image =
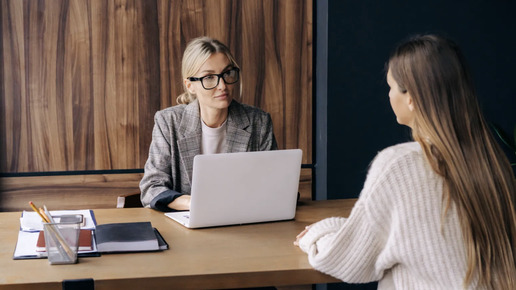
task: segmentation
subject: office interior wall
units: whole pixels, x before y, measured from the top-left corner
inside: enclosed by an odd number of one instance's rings
[[[2,33],[0,51],[0,210],[18,210],[26,207],[26,200],[54,200],[52,208],[72,206],[83,200],[81,207],[110,207],[109,202],[87,194],[98,189],[110,200],[116,200],[117,194],[137,191],[142,168],[147,158],[155,112],[176,104],[176,96],[182,92],[180,64],[183,51],[188,41],[198,36],[207,35],[219,39],[230,47],[242,70],[242,103],[258,106],[271,114],[276,138],[281,149],[299,148],[303,150],[303,163],[310,165],[302,170],[300,190],[304,198],[311,198],[312,124],[312,0],[266,0],[262,1],[220,0],[48,0],[34,1],[0,0],[0,24]],[[121,177],[114,173],[126,172]]]
[[[19,1],[1,0],[2,46],[1,104],[0,173],[125,169],[142,168],[147,157],[153,123],[153,115],[157,110],[176,104],[175,98],[182,90],[180,71],[180,61],[187,42],[196,36],[207,35],[220,39],[230,47],[242,69],[243,96],[241,102],[261,107],[272,114],[276,138],[281,148],[302,148],[304,153],[303,163],[311,163],[312,139],[311,132],[312,118],[312,1],[271,0],[267,1],[232,1],[228,0],[198,1],[138,0],[61,0]]]

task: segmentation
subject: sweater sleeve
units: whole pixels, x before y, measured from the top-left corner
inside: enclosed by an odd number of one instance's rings
[[[404,182],[396,169],[401,159],[410,158],[410,151],[417,145],[411,144],[387,149],[378,154],[370,168],[361,194],[348,219],[334,217],[328,218],[313,224],[308,231],[299,241],[300,248],[307,253],[310,264],[316,269],[349,283],[365,283],[380,280],[392,266],[392,257],[396,255],[396,247],[395,238],[398,234],[399,230],[396,225],[398,221],[396,205],[400,198],[397,193]]]
[[[310,264],[316,269],[330,275],[347,282],[354,283],[364,283],[379,280],[383,275],[382,269],[376,269],[376,261],[382,250],[385,243],[384,235],[375,226],[370,223],[364,210],[364,203],[358,201],[354,208],[352,213],[348,219],[336,217],[327,218],[312,225],[310,229],[300,241],[300,248],[307,253]]]

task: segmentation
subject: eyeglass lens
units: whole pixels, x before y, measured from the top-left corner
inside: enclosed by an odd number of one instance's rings
[[[234,68],[217,75],[216,74],[210,75],[208,75],[202,78],[201,79],[202,86],[206,89],[212,89],[218,86],[221,77],[223,79],[226,84],[231,84],[235,83],[239,80],[239,76],[238,69]]]

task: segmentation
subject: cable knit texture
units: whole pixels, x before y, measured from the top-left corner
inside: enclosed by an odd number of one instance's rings
[[[451,206],[446,216],[442,218],[443,179],[434,172],[426,160],[419,143],[411,142],[389,147],[378,154],[370,167],[364,187],[356,204],[348,218],[333,217],[325,219],[313,225],[300,242],[300,248],[308,254],[309,261],[314,268],[349,283],[363,283],[379,281],[378,289],[464,289],[463,282],[467,268],[466,253],[456,210]],[[467,289],[476,289],[474,284]]]

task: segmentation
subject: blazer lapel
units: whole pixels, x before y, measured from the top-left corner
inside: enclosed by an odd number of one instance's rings
[[[232,101],[229,108],[227,127],[226,145],[228,153],[237,152],[243,152],[247,151],[251,135],[247,130],[250,124],[249,120],[245,112],[241,106],[236,101]]]
[[[201,146],[202,128],[201,128],[199,108],[197,99],[186,107],[179,126],[179,130],[180,137],[178,141],[178,148],[181,153],[181,160],[183,169],[187,172],[190,184],[192,179],[193,161],[194,157],[200,154]]]

